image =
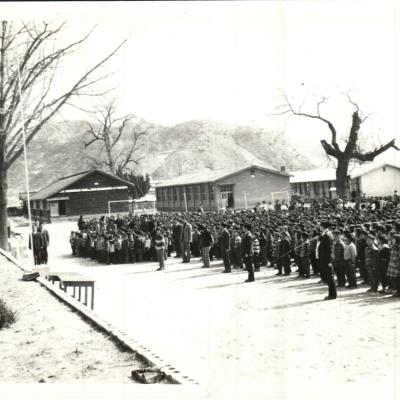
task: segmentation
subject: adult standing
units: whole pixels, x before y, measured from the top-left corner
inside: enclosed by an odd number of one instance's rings
[[[393,287],[397,290],[393,297],[400,297],[400,234],[394,234],[391,239],[392,245],[390,259],[388,268],[387,275],[393,282]]]
[[[336,299],[337,295],[336,287],[333,276],[332,257],[333,234],[329,229],[331,224],[327,221],[322,221],[320,225],[322,232],[320,242],[318,248],[318,258],[322,276],[324,277],[324,280],[328,286],[329,290],[328,296],[325,297],[325,300],[331,300]]]
[[[203,264],[202,268],[209,268],[210,266],[210,260],[209,253],[214,241],[213,238],[212,234],[210,232],[206,227],[202,226],[201,229],[201,233],[200,240],[202,248],[202,254]]]
[[[191,254],[190,253],[190,244],[192,241],[192,233],[193,235],[192,225],[185,219],[183,222],[182,230],[180,239],[182,252],[182,262],[185,263],[189,263]]]
[[[282,275],[282,266],[285,273],[283,274],[287,276],[291,274],[290,257],[291,251],[290,236],[289,236],[284,232],[282,232],[280,236],[280,240],[278,246],[279,246],[278,253],[278,259],[279,257],[278,266],[278,273],[275,275]]]
[[[244,227],[245,234],[243,240],[243,248],[244,260],[245,266],[248,272],[248,279],[244,282],[253,282],[255,281],[253,261],[253,239],[251,231],[251,225],[247,223]]]
[[[34,265],[38,265],[42,264],[42,259],[41,254],[42,256],[43,239],[41,233],[37,231],[37,227],[34,225],[32,228],[32,236],[30,236],[29,237],[29,249],[33,249],[34,259]],[[32,237],[32,244],[31,241],[31,237]]]
[[[165,269],[165,239],[161,232],[162,231],[158,228],[157,227],[154,240],[158,263],[159,263],[159,267],[156,271],[160,271]]]
[[[181,257],[181,242],[182,226],[180,222],[175,222],[172,229],[172,236],[175,250],[177,259],[178,258]]]
[[[230,252],[231,239],[230,234],[225,223],[222,223],[221,225],[223,229],[222,230],[220,238],[220,242],[221,254],[223,260],[224,268],[223,273],[230,273],[231,271],[231,266],[229,254]]]
[[[344,236],[345,240],[344,241],[344,257],[345,275],[349,284],[345,288],[352,289],[357,288],[357,282],[355,266],[356,264],[357,254],[356,247],[354,243],[354,239],[350,232],[346,232]]]
[[[42,222],[39,226],[38,231],[42,236],[42,244],[41,257],[42,263],[46,264],[47,266],[48,260],[48,250],[49,242],[50,240],[48,231],[44,228],[44,224]]]

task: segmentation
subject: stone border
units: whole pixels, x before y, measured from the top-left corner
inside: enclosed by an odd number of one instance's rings
[[[166,363],[158,356],[149,349],[143,346],[135,340],[116,328],[108,322],[102,319],[96,314],[77,300],[60,289],[43,277],[35,279],[56,297],[75,311],[79,313],[81,317],[97,327],[101,331],[111,336],[114,342],[136,354],[140,359],[151,367],[158,368],[165,373],[168,381],[175,384],[200,385],[200,384],[188,376],[182,373],[171,365]],[[24,272],[29,272],[17,259],[7,252],[0,248],[0,253]],[[167,365],[165,369],[157,366],[161,364]]]

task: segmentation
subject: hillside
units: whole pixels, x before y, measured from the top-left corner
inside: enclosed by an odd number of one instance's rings
[[[314,166],[291,145],[282,132],[271,132],[263,128],[240,126],[213,121],[194,120],[169,127],[146,123],[149,127],[149,132],[139,153],[143,158],[140,165],[141,172],[149,172],[154,179],[163,179],[208,169],[213,170],[217,169],[239,167],[248,162],[268,164],[275,168],[286,166],[287,170],[307,168]],[[31,190],[37,190],[54,179],[90,168],[90,160],[85,156],[89,154],[96,158],[101,157],[98,147],[84,148],[86,125],[85,121],[67,121],[49,124],[28,146],[28,153]],[[19,192],[25,190],[23,170],[23,157],[9,170],[9,197],[12,202],[16,201]],[[121,147],[129,143],[129,136],[122,138]]]

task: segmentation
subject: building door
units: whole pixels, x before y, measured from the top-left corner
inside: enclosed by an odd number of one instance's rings
[[[60,216],[62,215],[66,215],[66,201],[64,200],[59,200],[58,203],[59,214]]]
[[[59,202],[57,201],[50,201],[50,216],[52,217],[59,216]]]
[[[222,208],[223,208],[227,206],[230,208],[234,208],[234,200],[233,189],[233,185],[222,185],[220,188]]]

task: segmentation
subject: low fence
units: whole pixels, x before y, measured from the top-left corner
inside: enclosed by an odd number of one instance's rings
[[[23,237],[19,235],[14,235],[10,237],[9,242],[9,250],[12,256],[16,259],[23,262],[28,260],[32,257],[31,252],[26,243],[24,243]]]

